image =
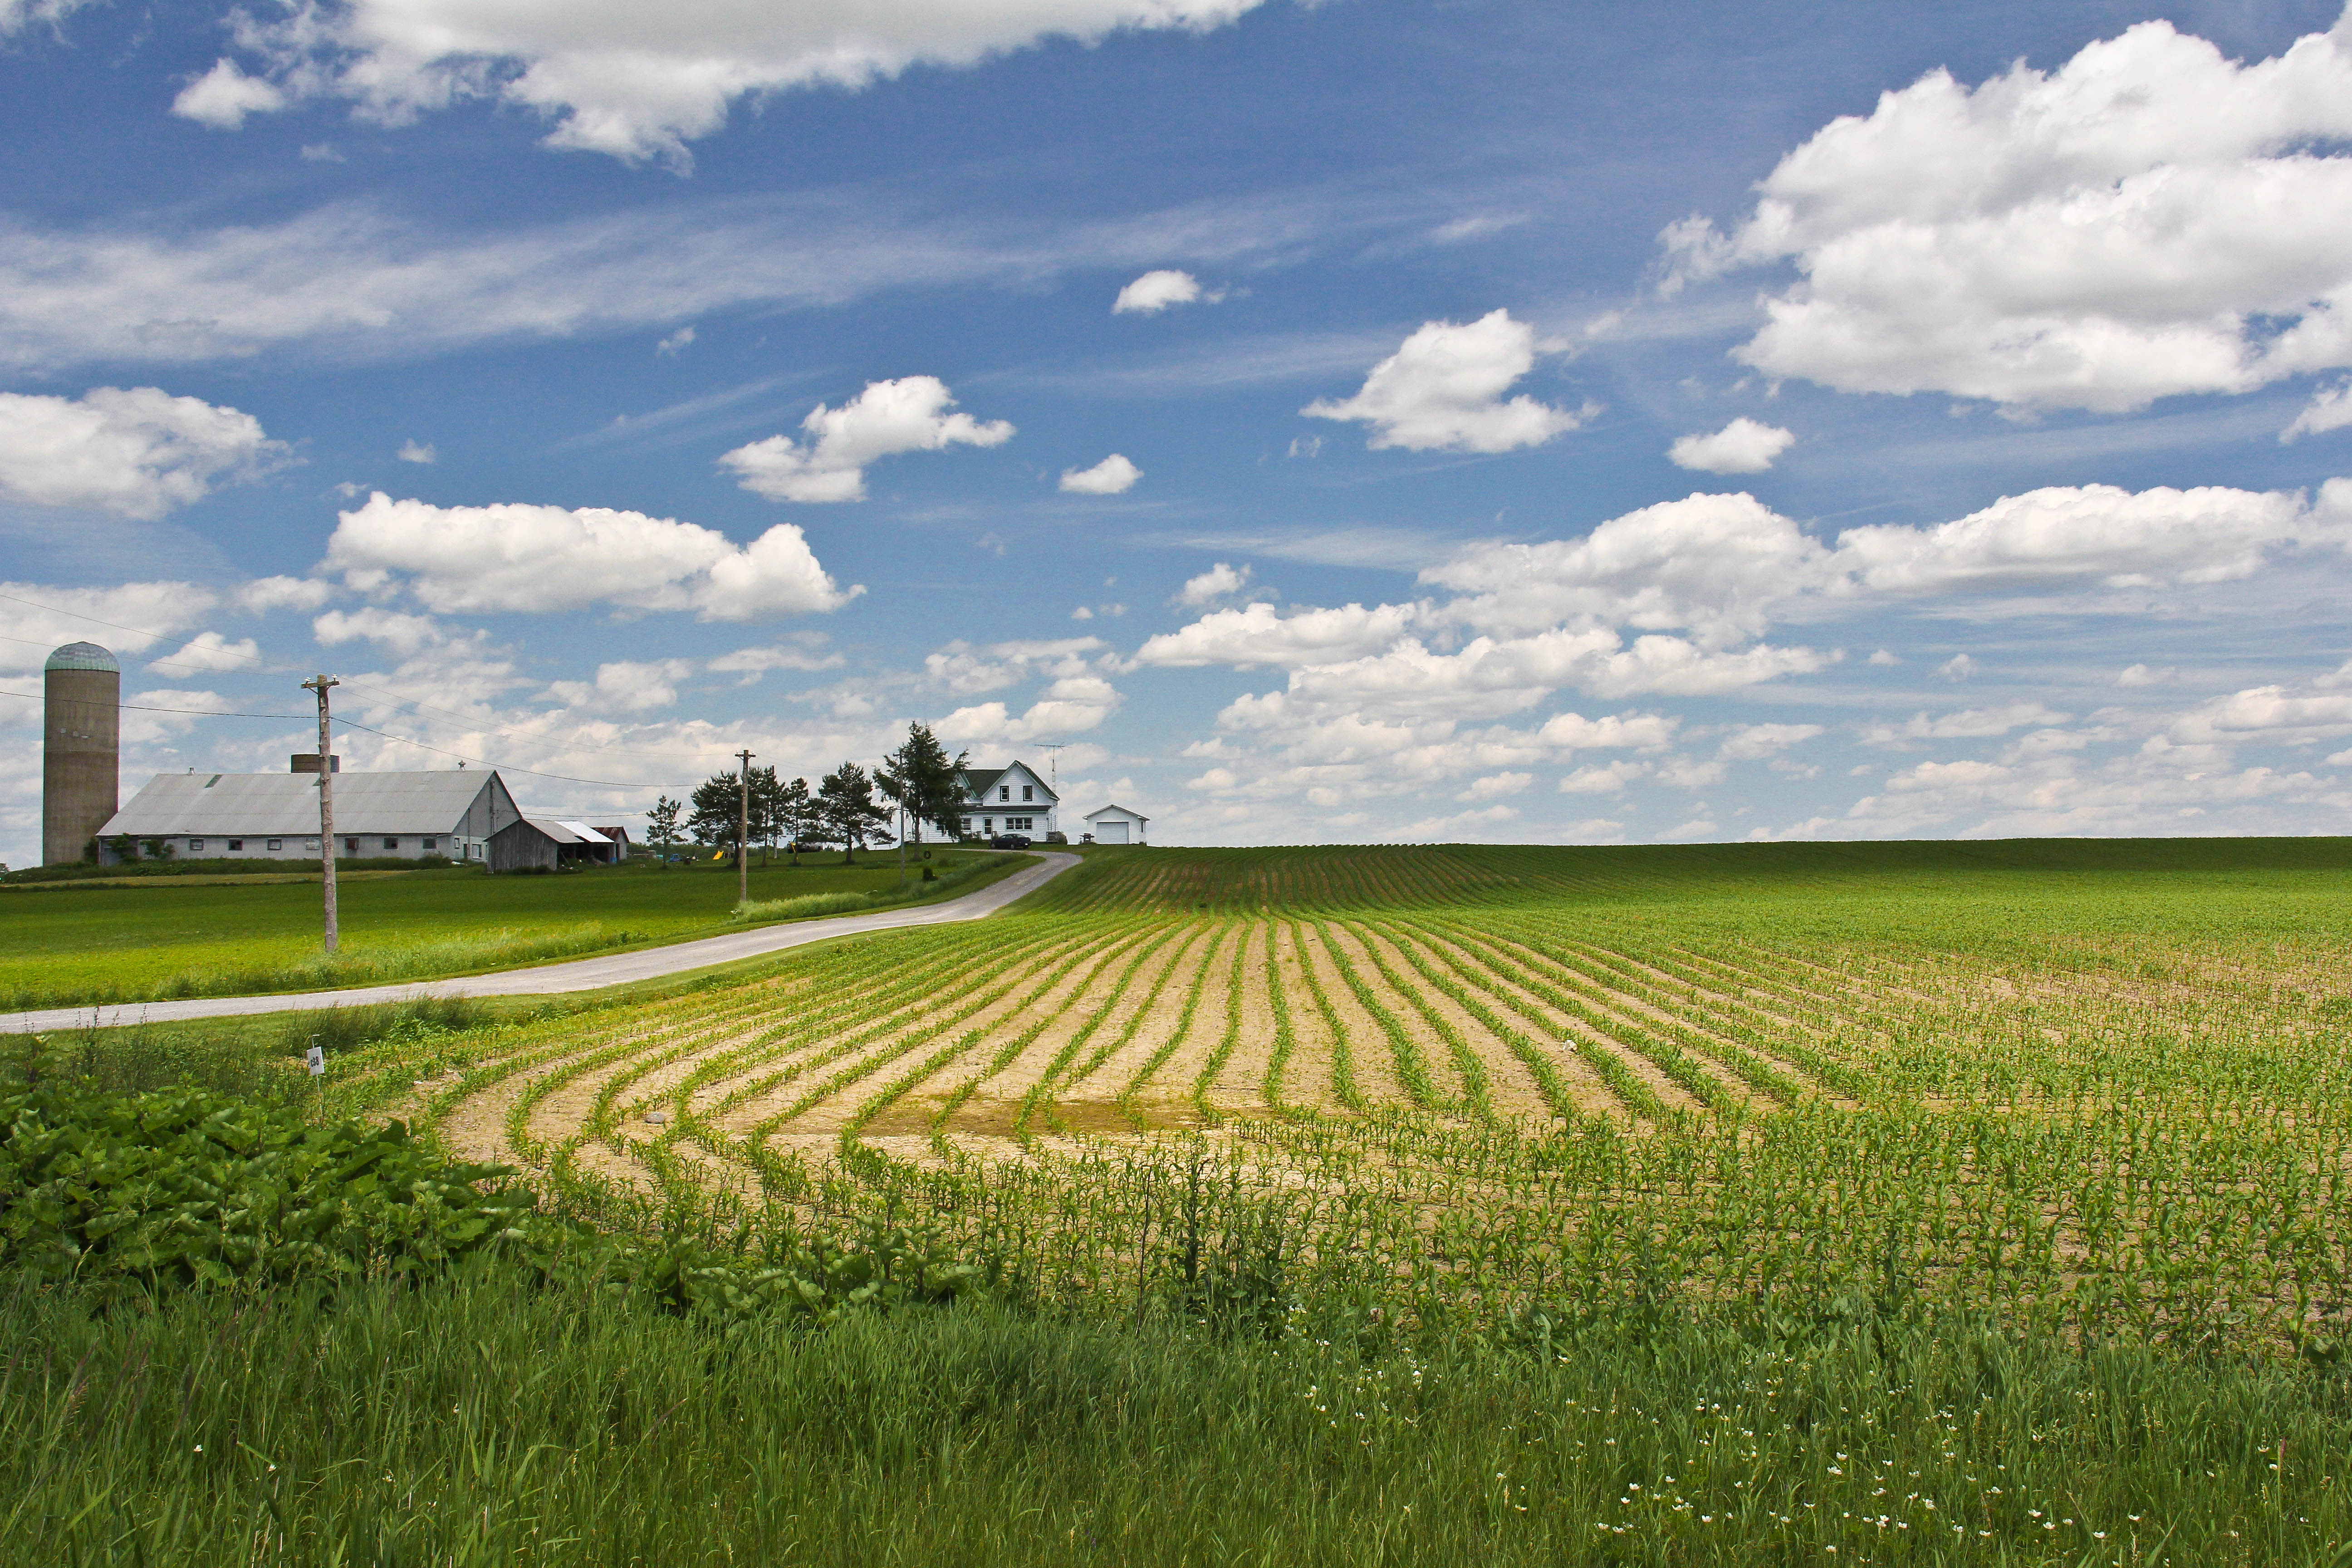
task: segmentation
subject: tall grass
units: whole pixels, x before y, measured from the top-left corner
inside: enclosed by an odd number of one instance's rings
[[[1086,1563],[2271,1564],[2336,1562],[2352,1519],[2345,1388],[2294,1369],[2171,1362],[2140,1350],[2077,1354],[1959,1323],[1623,1319],[1552,1339],[1398,1342],[1359,1312],[1295,1313],[1270,1337],[1220,1337],[1195,1324],[1058,1321],[982,1305],[842,1321],[827,1330],[724,1336],[627,1297],[530,1287],[486,1258],[435,1283],[190,1295],[96,1316],[71,1292],[16,1285],[0,1297],[0,1554],[39,1563]]]
[[[860,912],[938,899],[977,876],[1024,861],[1026,857],[997,854],[923,880],[911,877],[904,886],[877,888],[861,892],[843,891],[812,894],[778,900],[740,901],[733,907],[730,918],[740,923],[761,923]]]

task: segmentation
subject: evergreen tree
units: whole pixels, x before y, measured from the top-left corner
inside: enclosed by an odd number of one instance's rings
[[[668,849],[677,839],[683,805],[665,794],[657,798],[656,805],[646,813],[648,819],[648,837],[659,851],[666,857]]]
[[[968,759],[968,752],[950,760],[929,726],[912,722],[906,742],[877,768],[874,779],[883,794],[903,809],[912,821],[911,841],[921,844],[925,822],[935,823],[952,833],[964,795],[961,776]]]
[[[740,782],[738,775],[730,773],[713,775],[696,787],[690,799],[688,829],[697,843],[728,849],[740,856],[742,850],[740,841]]]
[[[797,865],[797,855],[803,843],[816,832],[814,805],[808,783],[804,778],[794,778],[779,789],[776,811],[792,864]]]
[[[875,837],[887,844],[893,837],[883,826],[889,814],[874,797],[872,778],[855,762],[846,762],[821,782],[816,798],[816,807],[829,837],[844,845],[846,863],[854,865],[855,851]]]

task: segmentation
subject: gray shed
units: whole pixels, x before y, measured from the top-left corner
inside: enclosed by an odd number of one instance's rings
[[[490,837],[488,848],[488,866],[492,874],[533,868],[556,869],[560,865],[579,863],[613,864],[625,853],[613,837],[584,823],[569,819],[520,818]]]

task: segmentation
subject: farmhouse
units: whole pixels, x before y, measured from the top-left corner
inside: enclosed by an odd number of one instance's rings
[[[1086,815],[1083,820],[1089,824],[1089,829],[1098,845],[1146,843],[1145,827],[1148,818],[1112,803]]]
[[[1016,833],[1042,840],[1059,831],[1056,815],[1059,801],[1054,791],[1025,764],[1016,760],[1002,770],[965,769],[961,774],[965,796],[958,821],[947,825],[964,837],[989,837],[1000,833]]]
[[[318,763],[313,756],[309,770],[278,773],[192,773],[154,776],[98,831],[102,858],[110,864],[125,858],[112,846],[121,838],[134,841],[132,856],[163,853],[175,858],[223,858],[314,861],[320,856]],[[339,858],[431,858],[483,861],[489,838],[522,816],[496,771],[347,773],[334,773],[333,797]]]
[[[492,874],[531,868],[554,869],[566,863],[613,864],[626,857],[626,829],[596,827],[577,820],[526,817],[516,820],[492,836],[488,845],[487,866]]]

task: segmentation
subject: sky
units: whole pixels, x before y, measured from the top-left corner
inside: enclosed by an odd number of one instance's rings
[[[316,741],[303,679],[331,672],[347,769],[499,765],[527,809],[622,816],[688,791],[744,748],[792,776],[879,758],[921,721],[979,766],[1024,760],[1056,778],[1068,818],[1115,800],[1167,843],[1686,841],[2352,832],[2352,13],[2294,1],[1591,5],[1461,0],[0,0],[0,862],[38,855],[40,664],[63,641],[109,645],[124,663],[124,797],[157,771],[277,771]]]

